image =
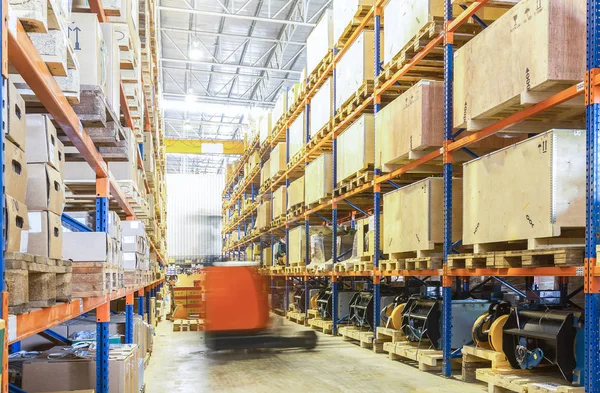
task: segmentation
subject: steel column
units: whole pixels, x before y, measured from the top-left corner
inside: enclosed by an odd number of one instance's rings
[[[110,302],[107,302],[96,309],[97,320],[96,353],[96,392],[103,393],[109,393],[109,333],[110,311]]]

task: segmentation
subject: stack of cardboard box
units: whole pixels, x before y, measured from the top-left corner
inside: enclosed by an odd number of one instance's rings
[[[8,123],[5,129],[5,165],[4,165],[5,197],[6,218],[5,222],[6,240],[5,249],[6,253],[21,252],[26,252],[28,247],[28,219],[26,202],[27,180],[27,161],[25,156],[26,138],[26,126],[25,105],[24,101],[17,91],[13,84],[8,82]]]
[[[143,221],[135,220],[130,221],[121,221],[121,241],[123,266],[125,278],[125,285],[130,286],[138,286],[145,283],[143,276],[137,273],[146,273],[149,271],[150,259],[149,243],[146,234],[145,226]]]
[[[62,143],[58,140],[56,130],[48,116],[42,115],[27,115],[26,145],[30,147],[25,151],[27,162],[27,182],[26,203],[28,211],[29,235],[27,251],[31,254],[54,259],[62,259],[62,244],[63,240],[61,218],[65,202],[64,185],[62,175],[64,161],[60,153],[63,149]]]

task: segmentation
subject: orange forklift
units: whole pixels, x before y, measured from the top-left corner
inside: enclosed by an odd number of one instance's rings
[[[310,329],[296,336],[282,336],[270,330],[268,325],[270,320],[268,299],[269,285],[267,278],[258,272],[257,264],[250,262],[222,262],[205,268],[205,301],[206,309],[205,332],[205,341],[208,348],[215,351],[230,349],[295,348],[313,349],[316,345],[317,341],[316,333]]]

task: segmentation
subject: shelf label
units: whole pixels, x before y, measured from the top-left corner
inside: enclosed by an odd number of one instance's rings
[[[577,88],[576,86],[578,92],[584,90],[585,86],[585,83],[583,82],[581,82],[577,84]]]

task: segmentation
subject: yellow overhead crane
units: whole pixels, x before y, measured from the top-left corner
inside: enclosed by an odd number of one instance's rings
[[[211,140],[171,139],[165,139],[166,153],[191,154],[199,154],[218,153],[230,155],[242,155],[244,152],[244,142],[241,140]],[[222,153],[220,150],[220,146],[222,146]]]

